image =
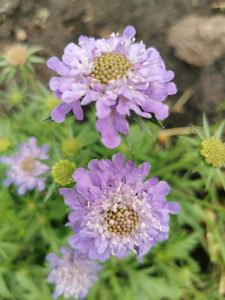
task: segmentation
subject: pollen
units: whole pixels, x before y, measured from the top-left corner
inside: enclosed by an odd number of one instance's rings
[[[8,64],[12,66],[21,66],[25,64],[29,56],[29,53],[26,47],[18,44],[19,45],[14,45],[9,48],[5,55],[5,58]]]
[[[76,168],[76,164],[68,160],[60,160],[52,167],[52,171],[51,172],[54,182],[62,186],[67,185],[73,182],[72,175]]]
[[[92,71],[92,77],[96,79],[102,83],[105,84],[112,80],[116,80],[126,76],[126,75],[128,71],[133,69],[132,65],[128,59],[123,55],[116,53],[106,53],[95,59],[94,66],[94,67]]]
[[[223,143],[222,143],[221,139],[214,137],[212,137],[202,141],[201,146],[202,147],[200,152],[201,154],[205,159],[206,163],[214,167],[220,168],[224,166],[225,164],[225,144]]]
[[[136,228],[139,222],[139,218],[137,212],[134,211],[132,207],[127,206],[123,208],[120,208],[116,211],[109,210],[105,219],[105,221],[107,225],[107,230],[112,233],[118,235],[122,236],[127,235],[133,232]]]

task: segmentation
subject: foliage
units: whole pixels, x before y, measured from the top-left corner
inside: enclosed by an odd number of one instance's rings
[[[3,69],[3,75],[7,76],[5,91],[1,93],[0,138],[8,138],[11,146],[3,153],[7,155],[15,152],[17,145],[29,136],[35,136],[41,144],[48,143],[50,147],[50,158],[47,164],[51,167],[60,160],[68,158],[62,149],[63,142],[74,137],[80,146],[69,159],[79,166],[86,166],[89,160],[96,158],[110,158],[112,154],[119,151],[139,163],[146,161],[152,164],[152,175],[168,181],[172,187],[170,198],[179,202],[181,206],[181,214],[172,218],[170,239],[154,247],[142,262],[138,262],[134,255],[122,260],[111,259],[105,263],[98,282],[91,289],[88,300],[110,300],[121,299],[125,300],[196,299],[202,300],[215,299],[223,299],[225,292],[224,274],[225,270],[225,250],[224,227],[225,221],[224,192],[221,180],[214,178],[207,183],[207,192],[205,188],[206,182],[205,174],[210,170],[199,154],[199,138],[195,135],[160,140],[160,134],[163,130],[161,124],[153,124],[149,121],[138,120],[132,123],[129,135],[116,150],[108,150],[101,144],[99,136],[95,128],[95,115],[90,109],[87,119],[83,123],[75,122],[71,116],[62,124],[57,124],[48,120],[54,101],[48,101],[52,96],[46,87],[36,78],[32,63],[42,61],[34,55],[20,80],[8,69]],[[14,185],[7,189],[1,185],[0,193],[0,300],[51,300],[52,288],[46,281],[48,269],[45,259],[49,252],[58,252],[60,247],[65,244],[70,232],[64,225],[67,221],[68,211],[58,191],[59,186],[54,182],[49,172],[46,192],[31,192],[22,197],[18,197]],[[0,164],[0,178],[2,182],[5,177],[5,166]],[[204,130],[209,135],[209,126],[204,117]],[[224,181],[224,170],[220,169],[220,175]],[[8,85],[9,78],[14,81]],[[200,136],[203,129],[199,128]],[[219,129],[222,136],[222,126]]]

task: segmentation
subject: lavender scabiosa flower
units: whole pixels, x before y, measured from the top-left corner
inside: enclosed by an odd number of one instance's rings
[[[6,180],[3,182],[5,186],[10,186],[8,185],[15,184],[18,188],[18,194],[23,195],[27,190],[31,190],[36,189],[39,191],[43,191],[45,187],[45,183],[46,179],[42,175],[46,173],[49,169],[49,167],[41,162],[41,160],[45,160],[49,158],[47,153],[49,148],[47,145],[38,146],[36,138],[30,137],[26,143],[22,143],[19,147],[18,151],[15,155],[11,156],[4,156],[0,158],[0,162],[7,164],[9,167]]]
[[[165,119],[168,115],[168,106],[163,103],[168,95],[172,95],[176,93],[176,87],[172,80],[174,76],[173,71],[167,71],[164,63],[158,51],[151,47],[147,49],[143,42],[135,43],[135,30],[131,25],[125,28],[122,37],[117,34],[112,34],[110,38],[95,39],[81,36],[77,45],[73,43],[68,44],[62,57],[62,61],[56,57],[50,58],[47,63],[48,67],[57,73],[59,76],[50,78],[50,88],[62,102],[53,110],[51,115],[53,120],[59,123],[64,121],[65,116],[68,112],[72,111],[77,120],[83,120],[83,111],[81,107],[95,101],[97,119],[96,128],[101,134],[103,144],[110,148],[117,147],[120,143],[120,138],[119,133],[127,135],[129,127],[126,117],[130,115],[131,111],[145,118],[150,118],[154,115],[159,120]]]
[[[167,239],[169,230],[169,214],[176,214],[179,210],[179,205],[175,202],[166,202],[166,196],[170,191],[169,185],[164,181],[160,181],[155,177],[144,181],[149,172],[151,166],[147,163],[144,163],[138,167],[130,160],[126,162],[123,155],[119,153],[113,156],[111,161],[107,159],[89,161],[88,170],[79,167],[74,173],[73,178],[77,183],[74,189],[64,188],[60,188],[60,194],[64,196],[66,204],[71,207],[72,211],[69,217],[69,221],[68,225],[73,229],[74,234],[70,239],[70,245],[77,250],[93,259],[106,260],[112,255],[122,258],[128,255],[130,251],[134,251],[140,259],[158,241]]]
[[[51,264],[51,271],[48,278],[48,281],[55,284],[54,298],[57,298],[62,295],[66,298],[73,297],[77,299],[84,298],[87,294],[89,290],[93,283],[97,281],[97,273],[101,270],[101,266],[96,262],[87,258],[87,257],[75,253],[74,250],[68,247],[69,248],[61,248],[62,257],[60,258],[53,254],[48,254],[47,259]]]

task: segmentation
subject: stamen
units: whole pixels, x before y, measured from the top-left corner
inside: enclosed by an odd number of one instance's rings
[[[127,207],[117,209],[116,211],[109,210],[106,217],[105,218],[105,223],[106,221],[108,231],[114,234],[119,235],[127,235],[133,232],[136,228],[139,222],[139,218],[137,212],[134,211],[132,207],[126,206]]]
[[[115,80],[121,78],[126,75],[128,71],[133,69],[132,65],[126,57],[117,53],[105,53],[99,57],[95,60],[94,67],[92,73],[92,77],[104,84],[106,84],[111,80]]]

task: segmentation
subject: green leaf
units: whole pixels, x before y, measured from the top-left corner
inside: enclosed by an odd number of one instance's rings
[[[150,130],[146,125],[144,121],[143,121],[141,117],[135,116],[134,118],[135,120],[138,124],[144,131],[144,132],[150,136],[152,136],[152,132]]]
[[[145,272],[141,271],[137,272],[131,271],[129,274],[130,284],[133,290],[133,294],[137,294],[139,296],[138,297],[134,299],[143,299],[143,296],[147,295],[146,299],[151,300],[171,299],[172,300],[179,299],[180,292],[178,286],[167,281],[165,278],[157,276],[148,276]]]
[[[28,51],[30,55],[31,55],[38,52],[42,50],[43,48],[39,46],[33,46],[29,48]]]
[[[196,232],[192,234],[187,234],[183,232],[179,232],[178,234],[173,234],[170,239],[169,243],[167,243],[166,247],[160,252],[157,253],[157,257],[161,263],[162,262],[167,261],[171,259],[178,259],[185,260],[189,255],[190,251],[192,251],[195,247],[198,242],[198,240],[200,232]]]
[[[221,182],[223,186],[223,187],[225,191],[225,178],[220,168],[217,168],[216,171]]]
[[[204,131],[206,138],[209,138],[210,136],[210,129],[207,118],[205,114],[203,114],[203,125]]]
[[[200,139],[204,139],[204,136],[203,135],[198,128],[193,125],[192,126],[193,132],[197,134],[198,135]]]
[[[164,129],[165,128],[162,123],[158,120],[157,120],[155,116],[153,115],[151,119],[148,120],[153,123],[155,125],[162,129]]]
[[[53,122],[53,121],[51,117],[51,116],[48,117],[42,120],[44,122]]]
[[[225,124],[225,121],[222,121],[220,125],[217,129],[215,133],[215,137],[220,138],[222,134]]]
[[[46,202],[48,200],[49,200],[53,193],[56,189],[56,184],[54,183],[52,183],[49,187],[45,197],[43,201]]]
[[[1,297],[6,298],[7,298],[11,299],[12,295],[8,288],[4,279],[2,275],[0,273],[0,293]]]
[[[44,63],[45,61],[46,60],[41,57],[36,56],[32,56],[29,58],[29,62],[34,63]]]
[[[205,190],[208,190],[213,176],[214,170],[215,169],[211,168],[208,174],[206,185]]]

